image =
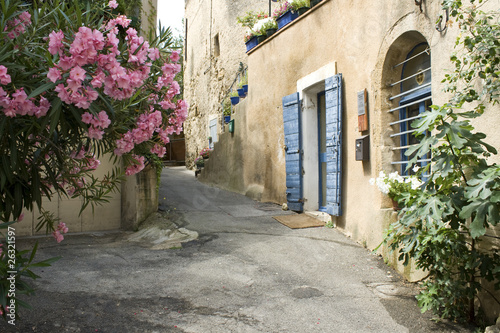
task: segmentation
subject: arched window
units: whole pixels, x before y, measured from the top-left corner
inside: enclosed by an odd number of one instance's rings
[[[408,161],[411,157],[406,156],[407,149],[419,142],[413,135],[414,130],[411,126],[412,122],[420,117],[421,113],[428,109],[431,104],[431,67],[430,50],[427,43],[422,43],[415,46],[408,54],[404,61],[394,66],[394,68],[401,67],[401,79],[390,86],[400,86],[400,93],[394,96],[390,97],[391,101],[398,102],[396,107],[389,111],[394,112],[399,114],[398,119],[390,123],[394,132],[390,136],[394,139],[395,145],[393,150],[398,151],[397,158],[391,163],[397,166],[400,175],[411,175],[414,165],[408,165]],[[421,158],[416,162],[420,168],[430,162],[430,157],[426,156]]]

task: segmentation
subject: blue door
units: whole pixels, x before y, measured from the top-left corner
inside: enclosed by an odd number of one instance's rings
[[[299,96],[298,92],[282,98],[284,127],[286,174],[286,193],[288,208],[294,211],[303,212],[303,188],[302,165],[302,149],[301,126],[301,114]]]
[[[325,97],[326,119],[326,212],[331,215],[338,216],[342,216],[341,202],[342,168],[342,74],[338,74],[325,80]]]

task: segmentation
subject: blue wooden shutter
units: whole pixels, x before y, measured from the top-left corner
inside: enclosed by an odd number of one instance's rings
[[[285,149],[286,173],[286,189],[287,203],[290,210],[303,212],[303,202],[302,198],[303,188],[302,165],[301,148],[302,150],[301,133],[301,116],[299,94],[295,93],[288,96],[283,97],[283,113],[284,127]]]
[[[341,204],[342,158],[342,74],[338,74],[325,80],[326,122],[326,157],[327,161],[326,194],[326,205],[327,213],[331,215],[338,216],[342,215]]]

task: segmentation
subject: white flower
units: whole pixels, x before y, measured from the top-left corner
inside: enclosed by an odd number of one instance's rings
[[[416,163],[412,169],[413,172],[416,173],[419,171],[420,168]]]
[[[398,174],[397,170],[396,172],[390,173],[389,176],[389,180],[392,181],[396,181],[400,183],[402,183],[404,182],[404,178]]]
[[[370,185],[375,185],[376,180],[374,179],[376,178],[371,178],[369,181]]]
[[[412,177],[411,180],[411,188],[414,190],[418,189],[423,183],[417,178],[416,177]]]

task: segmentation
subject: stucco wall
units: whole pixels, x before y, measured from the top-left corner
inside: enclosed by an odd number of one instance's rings
[[[80,210],[82,206],[82,201],[80,198],[72,199],[54,196],[51,201],[45,198],[42,202],[43,209],[54,214],[55,217],[60,219],[60,221],[66,223],[71,233],[89,231],[93,231],[116,230],[121,228],[121,193],[118,191],[110,194],[109,202],[102,205],[96,205],[93,212],[91,206],[87,207],[80,215]],[[36,207],[34,212],[24,210],[25,218],[20,222],[16,223],[16,235],[21,236],[30,236],[38,234],[40,235],[45,234],[45,228],[36,233],[36,228],[40,215]],[[97,177],[102,177],[113,169],[113,165],[110,162],[108,157],[100,158],[101,164],[93,174]]]

